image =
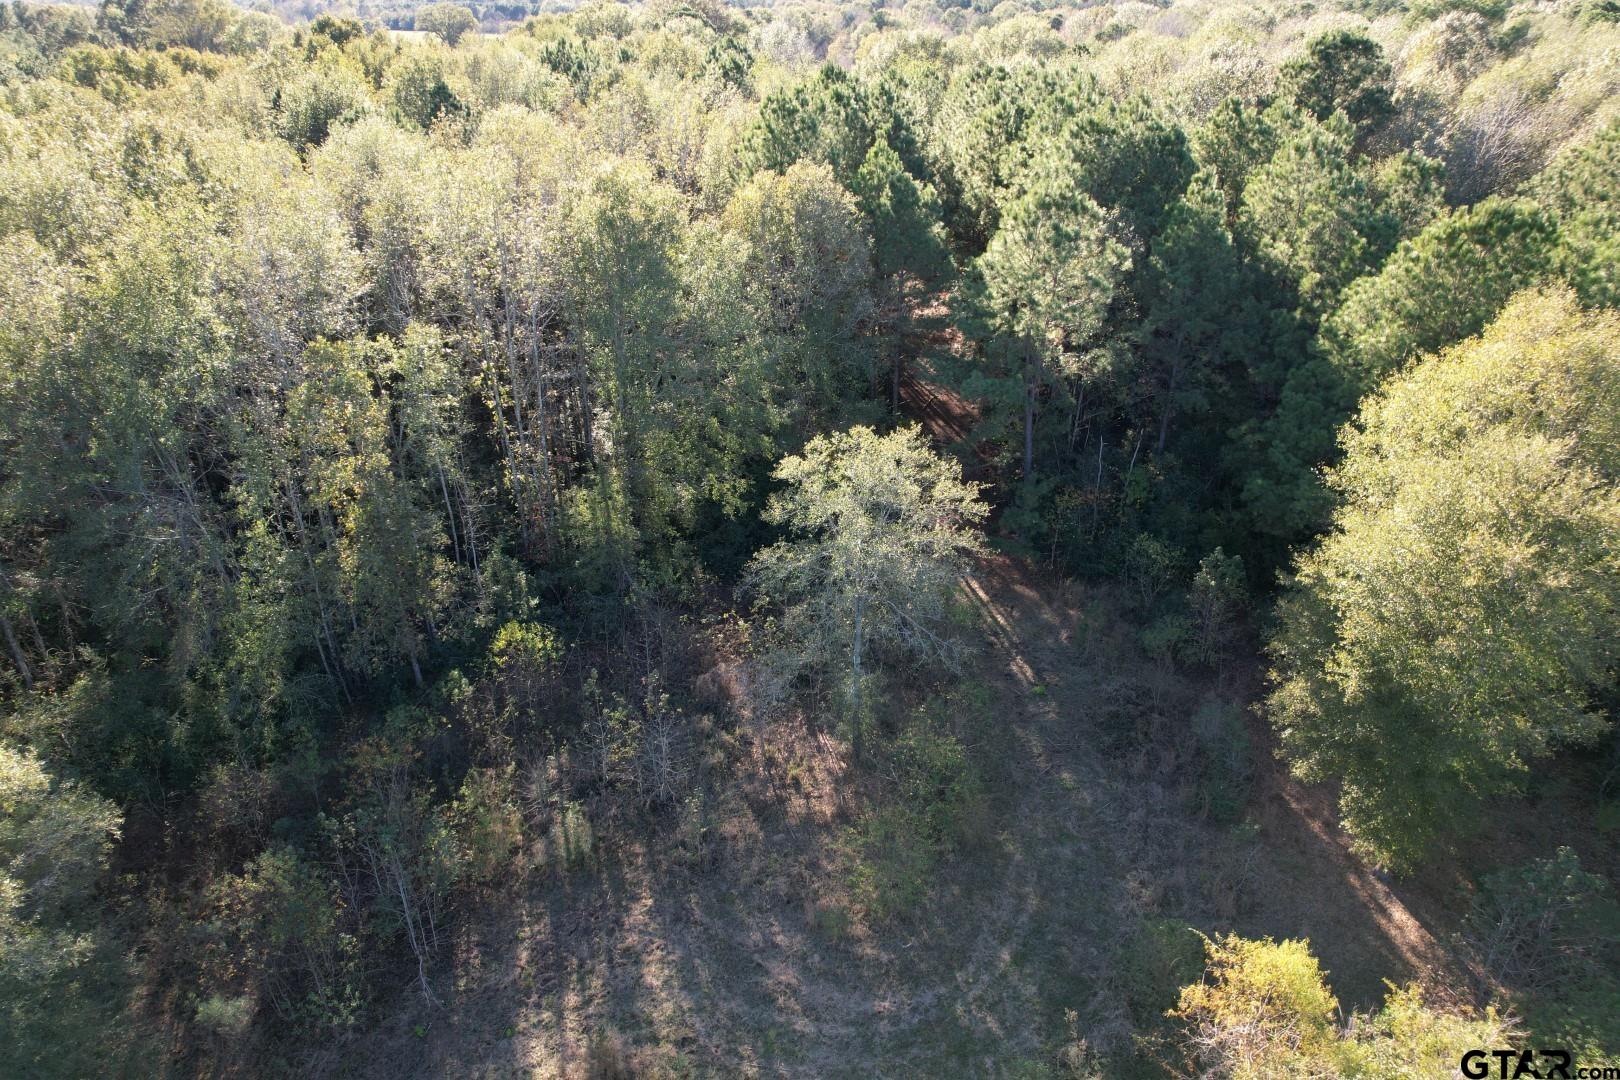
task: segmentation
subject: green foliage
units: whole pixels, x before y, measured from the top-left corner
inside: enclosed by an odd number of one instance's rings
[[[913,913],[927,898],[935,864],[933,847],[916,815],[905,806],[888,806],[879,809],[852,830],[853,864],[852,885],[863,906],[876,919],[887,920]]]
[[[237,10],[221,0],[109,0],[101,6],[100,21],[109,32],[125,44],[140,47],[160,48],[183,46],[199,50],[218,50],[237,17]]]
[[[1030,131],[1042,104],[1059,94],[1064,86],[1080,75],[1072,65],[1044,64],[978,66],[962,73],[953,81],[940,108],[941,146],[952,205],[948,206],[952,231],[959,247],[970,252],[982,251],[996,231],[1001,209],[1028,155],[1014,152]]]
[[[1225,198],[1229,224],[1234,224],[1250,177],[1275,155],[1284,133],[1282,126],[1287,114],[1279,108],[1265,109],[1250,105],[1235,96],[1224,100],[1191,134],[1193,153],[1200,166],[1211,171]]]
[[[783,172],[796,162],[816,162],[828,166],[841,184],[853,188],[856,175],[882,132],[881,117],[875,116],[864,92],[842,69],[828,64],[810,81],[772,94],[761,105],[759,118],[745,136],[738,152],[740,172],[746,177],[761,169]]]
[[[1142,615],[1151,615],[1158,610],[1160,600],[1168,596],[1182,574],[1183,554],[1172,545],[1160,538],[1143,532],[1135,537],[1123,554],[1121,568],[1121,580],[1129,588],[1131,600]]]
[[[490,648],[490,659],[495,669],[503,674],[540,674],[560,660],[562,655],[562,647],[555,632],[542,625],[509,621],[498,630]]]
[[[1378,161],[1367,174],[1369,191],[1377,208],[1368,235],[1369,244],[1377,259],[1382,260],[1403,240],[1417,233],[1444,212],[1444,164],[1438,160],[1418,151],[1402,150]]]
[[[356,19],[326,13],[318,16],[309,24],[309,31],[311,38],[320,37],[341,48],[350,42],[364,37],[365,29],[362,23]]]
[[[1615,942],[1620,940],[1620,907],[1607,880],[1583,869],[1574,851],[1562,846],[1550,857],[1484,874],[1467,913],[1467,939],[1481,965],[1510,992],[1512,1002],[1538,1037],[1571,1047],[1577,1059],[1610,1057],[1620,1042],[1613,1006],[1620,1000],[1620,982],[1613,973]]]
[[[227,943],[230,967],[218,974],[224,979],[246,978],[251,997],[268,1001],[283,1021],[325,1027],[347,1028],[357,1020],[360,1003],[359,973],[355,969],[354,940],[344,932],[341,899],[335,882],[314,864],[289,848],[266,850],[250,862],[239,876],[230,876],[216,882],[212,891],[213,931]],[[225,1020],[234,1009],[212,1007],[205,1001],[198,1020]]]
[[[1139,332],[1144,356],[1153,366],[1153,377],[1160,400],[1156,450],[1163,453],[1169,441],[1172,419],[1210,411],[1223,393],[1230,364],[1255,346],[1253,331],[1234,312],[1252,317],[1251,283],[1226,222],[1225,208],[1215,175],[1206,170],[1193,177],[1184,195],[1170,207],[1137,293],[1143,310]]]
[[[1295,767],[1303,776],[1341,778],[1345,822],[1364,851],[1391,865],[1410,867],[1447,837],[1477,820],[1477,800],[1514,791],[1532,761],[1560,745],[1589,741],[1605,727],[1587,695],[1613,661],[1617,604],[1615,454],[1613,387],[1620,335],[1612,316],[1581,313],[1567,293],[1529,293],[1512,302],[1484,336],[1423,363],[1389,384],[1364,407],[1358,427],[1346,430],[1346,459],[1330,481],[1345,501],[1329,537],[1300,561],[1293,586],[1280,606],[1269,710]]]
[[[1039,169],[1060,162],[1072,172],[1087,195],[1108,210],[1117,212],[1131,235],[1141,241],[1156,235],[1165,213],[1185,188],[1195,169],[1183,130],[1141,97],[1119,103],[1083,83],[1045,102],[1024,142],[1010,150],[1013,160],[1037,161],[1035,177],[1040,182]],[[1020,168],[1013,173],[1015,191],[1024,188],[1030,175]]]
[[[887,767],[896,798],[915,814],[923,836],[938,850],[947,851],[957,847],[973,835],[984,796],[981,786],[961,743],[955,737],[920,723],[909,726],[890,747]]]
[[[322,145],[337,127],[360,120],[371,108],[370,92],[363,79],[346,64],[331,63],[298,72],[290,80],[278,87],[274,101],[277,132],[301,153]]]
[[[164,53],[132,50],[126,47],[108,48],[86,44],[67,50],[61,61],[64,77],[80,86],[96,90],[110,102],[129,103],[140,89],[149,90],[168,85],[181,77],[181,69]]]
[[[403,123],[425,130],[431,129],[437,122],[459,120],[469,109],[450,83],[450,70],[443,59],[436,54],[412,52],[391,66],[384,92],[396,117]]]
[[[891,785],[884,804],[852,830],[854,888],[866,909],[879,920],[913,913],[927,898],[936,866],[973,834],[983,810],[983,790],[960,741],[919,721],[908,727],[887,751],[884,768]]]
[[[1620,23],[1620,3],[1615,0],[1588,0],[1579,8],[1579,18],[1584,22],[1589,24]]]
[[[1513,1045],[1516,1037],[1521,1038],[1515,1024],[1489,1008],[1481,1015],[1469,1016],[1428,1006],[1416,985],[1391,989],[1381,1009],[1370,1017],[1359,1018],[1352,1037],[1343,1040],[1335,1055],[1334,1065],[1344,1075],[1385,1076],[1441,1075],[1455,1068],[1466,1050]]]
[[[471,769],[463,779],[461,788],[449,809],[449,824],[458,847],[458,880],[484,886],[508,879],[522,842],[522,824],[513,789],[513,766],[499,769]]]
[[[729,35],[718,39],[710,46],[705,58],[705,70],[708,75],[729,86],[739,89],[747,89],[755,57],[747,46],[735,37]]]
[[[1192,657],[1197,662],[1213,665],[1228,657],[1234,645],[1235,622],[1248,602],[1245,572],[1241,558],[1226,555],[1222,548],[1217,547],[1200,561],[1189,591],[1189,604],[1193,621]]]
[[[76,783],[53,777],[33,754],[0,741],[0,1071],[17,1076],[67,1077],[85,1075],[123,1062],[133,1043],[122,1010],[126,979],[105,932],[87,917],[123,818],[116,808]]]
[[[454,3],[429,3],[417,9],[414,20],[415,29],[437,35],[449,46],[454,47],[468,33],[477,29],[478,23],[476,16],[468,7]]]
[[[1547,271],[1557,232],[1551,220],[1528,204],[1492,199],[1443,217],[1400,246],[1376,274],[1357,280],[1345,293],[1339,308],[1325,321],[1322,332],[1334,364],[1346,373],[1357,397],[1414,356],[1435,351],[1479,332],[1515,292],[1539,283]]]
[[[1392,72],[1378,45],[1362,34],[1348,30],[1334,30],[1308,42],[1305,55],[1285,63],[1280,72],[1281,87],[1294,103],[1322,122],[1341,112],[1359,132],[1365,133],[1377,128],[1394,113]]]
[[[1375,225],[1373,202],[1365,181],[1350,160],[1350,132],[1330,117],[1325,124],[1306,122],[1283,139],[1271,159],[1255,170],[1245,186],[1239,218],[1239,229],[1267,265],[1297,290],[1302,307],[1317,318],[1332,308],[1346,285],[1374,267],[1368,238]]]
[[[1535,184],[1536,195],[1558,216],[1560,242],[1555,257],[1556,265],[1584,302],[1595,307],[1620,307],[1620,239],[1620,130],[1620,122],[1612,122],[1590,141],[1563,154]]]
[[[403,962],[429,1001],[442,991],[449,945],[532,864],[604,871],[635,829],[668,826],[680,871],[709,872],[747,735],[687,711],[694,670],[756,651],[762,660],[699,694],[712,709],[795,703],[838,713],[857,741],[885,730],[885,694],[924,660],[956,661],[982,621],[955,589],[989,513],[960,470],[886,417],[914,414],[983,481],[1000,543],[1064,571],[1120,578],[1140,616],[1119,632],[1158,664],[1154,694],[1233,668],[1246,583],[1267,587],[1290,545],[1334,524],[1285,602],[1277,664],[1287,743],[1307,774],[1345,780],[1346,806],[1368,849],[1410,856],[1544,752],[1601,727],[1612,665],[1612,372],[1582,375],[1609,323],[1560,300],[1519,330],[1507,360],[1440,389],[1422,357],[1481,330],[1515,291],[1562,277],[1589,309],[1616,303],[1613,5],[1460,2],[1311,5],[1130,4],[1041,12],[927,1],[877,10],[599,4],[534,13],[519,5],[373,4],[350,16],[201,0],[109,0],[94,9],[0,3],[0,735],[0,1029],[2,1074],[285,1071],[362,1023]],[[946,854],[980,827],[982,795],[949,715],[873,749],[857,789],[886,789],[851,843],[869,910],[917,910]],[[1186,698],[1152,719],[1181,714],[1191,808],[1221,824],[1242,816],[1250,766],[1241,714]],[[1465,1030],[1404,997],[1316,1072],[1425,1071]],[[1598,1049],[1613,997],[1596,978],[1585,997],[1516,996],[1536,1024]],[[1165,1006],[1187,934],[1141,943],[1154,987],[1128,1003],[1137,1024]],[[1337,429],[1391,375],[1345,465],[1322,485]],[[132,811],[115,891],[100,888],[117,809]],[[741,575],[764,602],[755,619],[718,619]],[[1064,1068],[1096,1071],[1072,1015]],[[1030,696],[1065,707],[1072,682],[1045,675]],[[147,1020],[173,1056],[141,1056]],[[585,881],[544,882],[570,903]]]
[[[1324,524],[1328,498],[1317,482],[1316,470],[1335,458],[1334,432],[1353,415],[1356,402],[1386,377],[1417,356],[1453,344],[1482,329],[1514,292],[1542,281],[1547,271],[1556,230],[1546,216],[1524,203],[1492,200],[1444,216],[1401,245],[1378,271],[1352,282],[1324,321],[1317,342],[1287,375],[1276,411],[1263,425],[1269,460],[1255,469],[1247,484],[1256,509],[1267,517],[1266,526],[1285,535],[1313,532]]]
[[[1406,7],[1409,18],[1413,20],[1433,21],[1451,13],[1475,14],[1492,21],[1498,21],[1503,18],[1511,7],[1509,0],[1410,0]]]
[[[1055,160],[1035,166],[1022,195],[1011,205],[978,267],[987,285],[990,301],[1011,332],[1026,337],[1043,358],[1054,361],[1073,351],[1099,328],[1115,282],[1128,264],[1127,252],[1110,237],[1104,212],[1074,181],[1074,173]]]
[[[1119,976],[1133,1023],[1147,1030],[1161,1023],[1167,1011],[1176,1005],[1182,988],[1195,980],[1202,970],[1205,956],[1204,942],[1193,928],[1169,919],[1150,918],[1143,921],[1136,934],[1122,946],[1119,957]]]
[[[1023,191],[1007,209],[990,244],[975,266],[985,285],[987,305],[998,328],[1012,340],[1009,351],[1019,355],[1023,421],[1023,480],[1027,484],[1035,479],[1034,428],[1038,404],[1049,379],[1061,376],[1083,381],[1094,363],[1088,347],[1100,329],[1118,282],[1129,266],[1129,251],[1114,239],[1105,213],[1081,188],[1076,172],[1056,155],[1035,161],[1022,183]]]
[[[246,996],[230,997],[211,995],[198,1004],[195,1015],[196,1024],[215,1035],[227,1039],[239,1039],[245,1036],[251,1027],[254,1011],[252,999]]]
[[[1218,1067],[1238,1080],[1285,1074],[1291,1061],[1324,1057],[1335,1040],[1334,1020],[1340,1008],[1305,940],[1246,940],[1230,934],[1219,940],[1205,939],[1208,972],[1204,981],[1184,987],[1173,1014],[1188,1026],[1188,1038],[1201,1065]]]
[[[73,782],[54,778],[34,755],[0,743],[0,863],[4,863],[5,917],[8,929],[31,921],[65,919],[85,907],[106,868],[111,844],[120,831],[122,816],[114,806]]]
[[[974,530],[987,514],[976,485],[961,481],[959,467],[930,450],[916,427],[882,435],[860,426],[842,434],[813,438],[800,455],[784,458],[773,475],[785,486],[771,498],[766,517],[795,535],[760,552],[749,568],[750,584],[761,599],[781,607],[779,630],[784,639],[772,654],[777,694],[803,674],[821,670],[837,671],[847,686],[856,749],[859,754],[866,710],[862,700],[871,657],[952,659],[958,648],[945,629],[949,601],[968,557],[982,548]]]
[[[1509,1046],[1518,1032],[1494,1011],[1473,1017],[1427,1007],[1417,986],[1392,989],[1382,1009],[1372,1015],[1358,1015],[1341,1027],[1336,1022],[1339,1007],[1305,941],[1249,941],[1230,935],[1217,941],[1206,939],[1209,969],[1204,982],[1184,987],[1175,1015],[1185,1024],[1182,1045],[1193,1067],[1242,1080],[1276,1076],[1438,1076],[1454,1071],[1465,1050]]]
[[[876,140],[854,180],[854,190],[869,227],[874,275],[879,286],[873,313],[891,356],[891,406],[898,408],[902,370],[908,334],[915,329],[914,311],[924,297],[947,281],[953,269],[941,221],[943,210],[931,186],[916,182],[885,138]]]
[[[881,279],[890,279],[904,275],[921,281],[925,287],[936,287],[952,270],[940,223],[942,210],[932,188],[910,176],[899,156],[885,140],[876,141],[855,176],[852,188],[870,227],[875,274]]]
[[[758,332],[754,344],[771,385],[792,390],[771,403],[793,430],[807,434],[839,422],[855,400],[870,387],[873,374],[870,346],[859,331],[874,309],[871,287],[873,248],[862,231],[858,206],[825,165],[795,162],[780,173],[761,171],[735,193],[722,214],[722,226],[744,244],[735,288]]]

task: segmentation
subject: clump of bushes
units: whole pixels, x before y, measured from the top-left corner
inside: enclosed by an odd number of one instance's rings
[[[1230,934],[1218,940],[1206,939],[1207,969],[1203,980],[1183,988],[1178,1005],[1168,1014],[1182,1023],[1180,1041],[1189,1073],[1245,1080],[1285,1076],[1437,1076],[1453,1074],[1464,1050],[1512,1045],[1518,1031],[1494,1010],[1475,1016],[1440,1011],[1425,1003],[1417,986],[1393,990],[1380,1011],[1345,1018],[1306,940],[1246,940]]]
[[[1562,846],[1551,856],[1484,875],[1465,919],[1465,939],[1483,968],[1500,984],[1514,1008],[1538,1035],[1572,1047],[1580,1058],[1607,1059],[1620,1052],[1620,981],[1614,974],[1620,954],[1620,908],[1606,879],[1583,869],[1575,852]]]
[[[855,890],[866,910],[879,919],[899,916],[916,909],[926,898],[931,877],[938,863],[970,839],[980,828],[984,803],[984,788],[959,739],[928,724],[917,723],[905,730],[889,749],[883,768],[890,782],[890,799],[852,830]]]
[[[1199,748],[1199,764],[1196,792],[1197,808],[1211,821],[1220,825],[1233,825],[1241,818],[1248,800],[1252,779],[1250,739],[1242,711],[1230,702],[1212,701],[1205,703],[1193,717],[1193,726]]]

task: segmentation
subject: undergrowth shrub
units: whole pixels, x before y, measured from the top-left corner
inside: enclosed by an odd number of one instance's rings
[[[1185,923],[1163,918],[1147,918],[1139,926],[1137,932],[1122,945],[1118,955],[1117,978],[1133,1023],[1139,1028],[1152,1028],[1163,1023],[1166,1012],[1176,1005],[1181,988],[1197,978],[1203,966],[1204,954],[1203,942],[1198,933]]]
[[[500,769],[470,769],[448,814],[457,845],[462,879],[471,884],[482,886],[498,882],[508,875],[523,841],[522,820],[514,790],[514,768],[510,765]]]
[[[589,863],[594,847],[594,834],[583,805],[576,801],[569,801],[562,806],[551,825],[548,833],[542,861],[554,864],[565,870],[578,870]]]
[[[1246,940],[1229,934],[1219,940],[1207,940],[1208,969],[1200,981],[1183,988],[1178,1005],[1169,1015],[1183,1022],[1180,1037],[1188,1075],[1229,1077],[1233,1080],[1270,1080],[1275,1077],[1423,1077],[1453,1075],[1464,1050],[1513,1045],[1520,1034],[1493,1009],[1474,1016],[1427,1006],[1418,987],[1393,987],[1381,1011],[1345,1018],[1306,940]]]
[[[907,914],[920,906],[927,894],[929,878],[935,862],[935,852],[917,815],[906,806],[888,806],[875,811],[854,829],[853,840],[855,860],[852,883],[867,912],[879,919],[887,919]]]
[[[273,848],[262,853],[244,868],[243,874],[223,876],[212,889],[213,913],[206,930],[218,944],[204,955],[207,980],[220,988],[242,985],[252,998],[269,1003],[281,1021],[316,1028],[345,1028],[357,1021],[364,995],[355,938],[345,930],[343,901],[337,884],[317,863],[288,848]],[[231,1020],[232,1009],[205,1003],[197,1019],[212,1028]]]
[[[922,721],[907,728],[889,749],[882,767],[891,784],[889,800],[852,829],[853,885],[867,912],[881,919],[905,915],[919,906],[926,898],[931,877],[937,863],[977,835],[983,826],[985,790],[959,739]]]
[[[1575,852],[1562,846],[1552,856],[1484,875],[1465,922],[1465,938],[1484,968],[1509,992],[1510,1000],[1536,1035],[1569,1045],[1579,1058],[1606,1059],[1620,1053],[1620,980],[1615,974],[1620,956],[1620,908],[1606,879],[1583,869]]]
[[[1199,811],[1216,824],[1231,825],[1240,819],[1247,803],[1252,783],[1251,748],[1247,727],[1241,710],[1230,702],[1208,701],[1195,714],[1193,722],[1200,758],[1196,795]]]
[[[928,842],[941,851],[952,849],[972,838],[980,824],[979,815],[983,807],[983,791],[979,777],[967,757],[964,746],[955,736],[920,726],[915,726],[904,732],[893,748],[891,769],[900,801],[917,815]]]

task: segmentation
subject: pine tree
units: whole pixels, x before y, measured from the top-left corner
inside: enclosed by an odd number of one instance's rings
[[[907,333],[914,323],[913,307],[945,282],[953,270],[941,223],[941,207],[931,187],[917,182],[905,169],[898,154],[884,141],[875,143],[855,180],[855,191],[872,237],[873,274],[876,281],[876,317],[889,359],[891,408],[898,411]]]
[[[993,313],[1020,356],[1023,423],[1023,474],[1026,484],[1035,478],[1034,427],[1042,391],[1049,379],[1062,375],[1084,380],[1082,347],[1100,327],[1117,285],[1129,265],[1128,251],[1113,238],[1107,216],[1081,188],[1075,173],[1062,160],[1044,159],[1032,165],[1020,196],[1007,208],[998,231],[978,263]]]

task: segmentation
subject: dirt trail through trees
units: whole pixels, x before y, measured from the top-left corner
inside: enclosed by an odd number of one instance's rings
[[[1464,995],[1469,984],[1458,956],[1412,911],[1387,876],[1373,872],[1351,852],[1326,793],[1304,789],[1277,758],[1271,732],[1262,722],[1250,721],[1255,777],[1250,819],[1259,824],[1266,841],[1254,870],[1255,912],[1239,926],[1244,932],[1311,938],[1346,1008],[1371,1006],[1382,998],[1386,981],[1423,980],[1433,995],[1452,999]],[[980,609],[989,641],[1006,657],[1008,669],[1025,688],[1040,688],[1050,711],[1064,697],[1061,673],[1077,664],[1069,643],[1076,612],[1062,609],[1059,584],[1037,578],[1027,565],[1010,559],[990,562],[964,585]],[[943,446],[962,443],[979,415],[974,405],[948,388],[929,381],[926,361],[914,361],[902,386],[902,407]],[[1249,669],[1235,690],[1245,706],[1255,695],[1257,671]],[[1439,906],[1416,897],[1412,902],[1437,911]],[[935,346],[952,347],[961,343],[941,338]],[[1096,763],[1104,774],[1113,772],[1106,762]]]
[[[853,808],[843,746],[801,719],[749,729],[750,755],[760,759],[715,808],[709,853],[699,862],[683,856],[670,835],[605,853],[584,871],[537,873],[523,904],[500,911],[458,941],[443,1010],[421,1007],[407,992],[404,1011],[342,1059],[368,1061],[371,1076],[581,1074],[593,1037],[614,1036],[633,1060],[712,1073],[808,1077],[999,1074],[1017,1061],[1048,1060],[1066,1036],[1065,1010],[1074,1010],[1078,1032],[1098,1049],[1124,1049],[1144,1017],[1167,1003],[1131,1000],[1132,950],[1147,919],[1276,938],[1308,935],[1346,1009],[1377,1003],[1385,980],[1465,984],[1442,944],[1391,888],[1353,861],[1321,807],[1256,748],[1257,779],[1249,811],[1258,833],[1246,842],[1198,819],[1173,775],[1150,753],[1105,751],[1122,702],[1143,700],[1142,673],[1118,669],[1121,627],[1099,619],[1092,593],[1053,582],[1021,560],[997,555],[980,561],[966,584],[987,641],[959,685],[989,722],[963,731],[992,795],[987,837],[941,866],[924,909],[893,925],[844,924],[852,897],[842,853]]]
[[[366,1062],[370,1076],[573,1076],[609,1044],[635,1064],[705,1075],[818,1076],[1000,1075],[1019,1063],[1050,1062],[1073,1030],[1099,1051],[1121,1051],[1172,1002],[1162,987],[1142,989],[1141,944],[1151,925],[1310,940],[1346,1009],[1376,1005],[1388,980],[1458,988],[1469,981],[1422,909],[1351,856],[1321,793],[1303,790],[1274,759],[1268,731],[1251,719],[1253,784],[1240,825],[1214,825],[1199,808],[1188,774],[1195,710],[1212,699],[1244,708],[1254,697],[1253,663],[1206,676],[1167,672],[1149,662],[1105,589],[1064,582],[1020,559],[998,554],[978,560],[964,587],[985,643],[949,692],[964,704],[956,723],[990,795],[984,836],[937,869],[924,907],[894,924],[867,924],[853,914],[847,831],[882,781],[849,772],[846,748],[810,717],[739,721],[734,775],[716,783],[701,855],[682,849],[670,819],[650,838],[601,851],[586,869],[536,871],[521,903],[493,913],[457,940],[442,1010],[401,992],[399,1014],[325,1064]],[[940,440],[961,440],[973,418],[971,406],[912,368],[903,403]]]

